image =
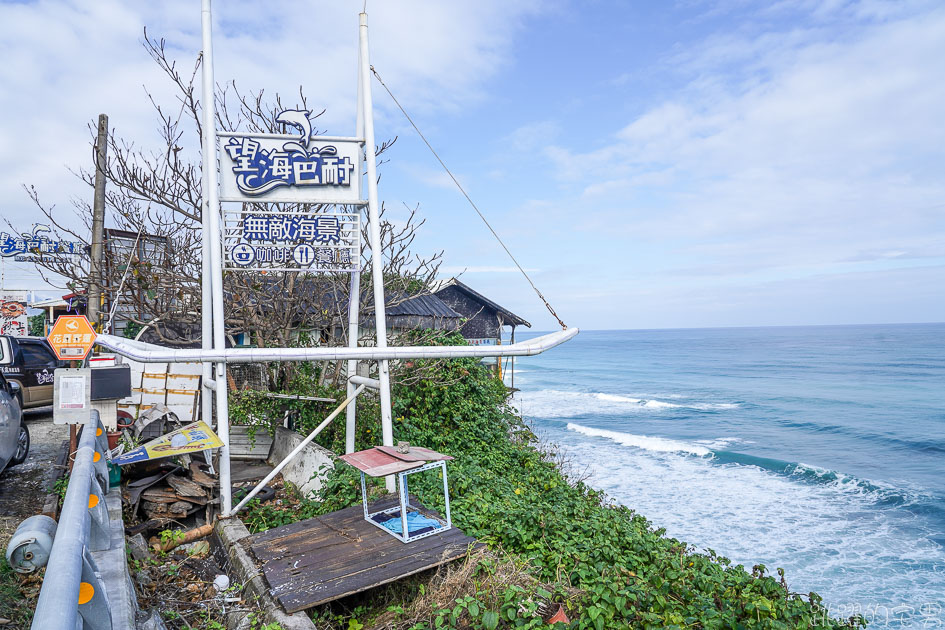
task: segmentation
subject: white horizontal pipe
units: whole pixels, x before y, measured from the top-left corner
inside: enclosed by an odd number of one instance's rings
[[[300,136],[296,134],[254,133],[256,132],[238,132],[218,131],[216,135],[219,137],[246,137],[270,139],[283,140],[298,140]],[[359,137],[327,136],[312,134],[309,138],[318,142],[351,142],[364,143],[364,139]]]
[[[270,481],[300,452],[343,410],[362,392],[365,386],[361,385],[346,399],[323,421],[282,460],[268,475],[255,486],[230,513],[228,516],[235,515],[244,506]]]
[[[367,387],[377,390],[380,388],[380,381],[376,379],[354,375],[348,379],[352,384],[359,385],[364,385]]]
[[[215,380],[211,379],[205,379],[203,382],[203,386],[211,390],[216,390],[217,388],[217,383]]]
[[[97,335],[96,343],[110,351],[143,363],[170,362],[203,362],[248,363],[270,361],[362,360],[438,359],[443,358],[523,356],[534,356],[565,342],[578,335],[579,329],[570,328],[509,345],[483,346],[408,346],[380,348],[376,347],[250,348],[200,349],[173,349],[105,334]]]

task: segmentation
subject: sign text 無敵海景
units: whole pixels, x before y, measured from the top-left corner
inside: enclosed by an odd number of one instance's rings
[[[294,213],[241,211],[225,213],[225,238],[226,270],[262,270],[344,272],[357,270],[359,264],[360,242],[359,214],[340,213],[298,214]]]

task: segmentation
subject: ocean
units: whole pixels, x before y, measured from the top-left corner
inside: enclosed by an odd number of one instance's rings
[[[584,331],[571,341],[541,355],[515,360],[515,404],[541,440],[557,444],[566,455],[571,472],[666,530],[667,534],[700,549],[711,549],[748,568],[763,563],[772,575],[781,566],[792,592],[819,592],[834,616],[864,615],[874,627],[945,627],[945,324],[911,324],[663,330]],[[538,334],[517,332],[518,341]]]

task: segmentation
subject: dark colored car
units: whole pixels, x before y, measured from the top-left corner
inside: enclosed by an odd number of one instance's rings
[[[66,366],[66,362],[58,360],[45,338],[33,337],[19,337],[4,335],[0,337],[0,371],[8,381],[17,383],[20,387],[19,400],[21,410],[53,404],[54,371],[59,367]]]
[[[22,411],[18,401],[21,394],[19,387],[15,382],[6,380],[0,373],[0,471],[10,466],[14,466],[23,462],[28,456],[30,441],[28,429],[22,419]]]

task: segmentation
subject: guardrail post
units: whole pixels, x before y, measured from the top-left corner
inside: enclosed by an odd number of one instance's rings
[[[98,411],[93,410],[91,420],[86,424],[79,441],[74,463],[50,556],[31,626],[31,630],[76,630],[77,626],[92,630],[112,630],[111,615],[101,579],[89,553],[90,541],[92,546],[107,548],[108,517],[102,488],[108,488],[107,471],[95,430],[101,427]],[[100,472],[104,475],[104,482],[97,481]],[[92,497],[98,497],[94,506]]]
[[[91,479],[89,500],[88,504],[91,520],[89,534],[89,548],[93,551],[105,550],[110,548],[110,522],[104,494],[100,485],[96,479]]]
[[[78,603],[78,611],[83,621],[85,630],[112,630],[112,620],[106,593],[96,565],[87,548],[83,552],[82,576],[79,588]]]
[[[93,455],[94,476],[98,479],[99,484],[107,494],[110,488],[109,476],[105,456],[107,452],[107,439],[105,435],[104,429],[97,414],[93,418],[93,423],[86,426],[87,430],[95,430],[95,451]]]

